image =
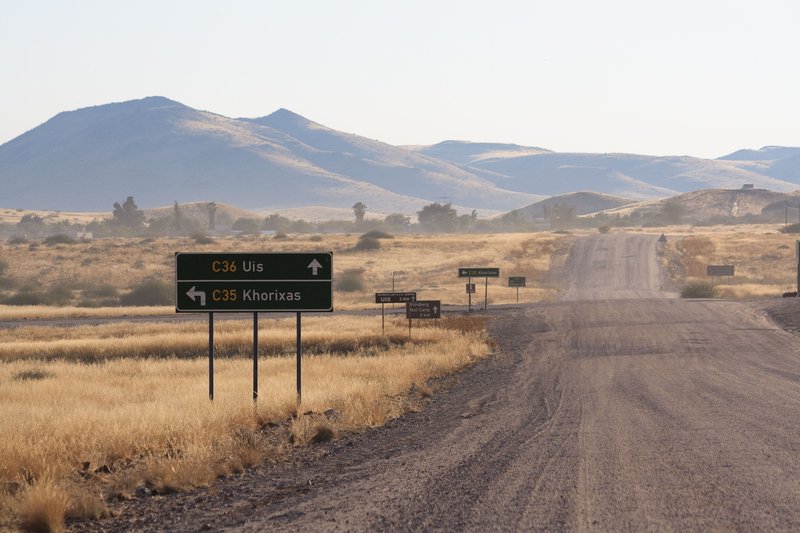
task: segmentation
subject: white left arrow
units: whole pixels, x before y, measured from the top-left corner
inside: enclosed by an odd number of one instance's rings
[[[324,266],[315,259],[306,267],[312,269],[312,273],[313,277],[318,275],[318,270]]]
[[[205,307],[206,303],[206,293],[203,291],[196,291],[195,286],[191,286],[193,287],[187,291],[186,295],[190,297],[193,302],[196,301],[195,298],[198,297],[200,298],[200,305]]]

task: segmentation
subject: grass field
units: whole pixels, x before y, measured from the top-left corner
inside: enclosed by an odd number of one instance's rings
[[[134,497],[139,490],[164,493],[212,483],[216,478],[267,460],[279,460],[288,449],[380,424],[418,406],[431,392],[431,380],[464,367],[492,352],[483,318],[451,316],[438,321],[416,322],[410,339],[405,319],[388,317],[386,335],[381,335],[380,316],[309,316],[303,319],[303,403],[298,412],[295,393],[294,320],[262,316],[260,323],[260,398],[255,408],[252,401],[252,322],[248,320],[218,320],[215,329],[215,402],[208,401],[207,325],[204,321],[167,323],[131,322],[71,326],[26,325],[0,330],[0,512],[0,529],[57,530],[66,517],[97,517],[106,513],[109,499]],[[402,236],[381,240],[380,250],[356,252],[357,235],[298,236],[280,240],[261,236],[219,240],[212,244],[198,244],[190,239],[107,239],[71,244],[2,244],[0,258],[6,263],[4,291],[32,282],[42,287],[69,285],[77,302],[83,292],[102,282],[127,290],[148,278],[173,282],[174,251],[334,251],[336,288],[334,300],[335,309],[376,308],[373,292],[391,290],[393,272],[397,291],[417,291],[419,299],[440,299],[446,304],[466,304],[465,280],[457,277],[458,266],[499,266],[503,278],[490,280],[490,304],[515,302],[516,290],[505,287],[508,275],[528,277],[528,287],[520,291],[521,302],[552,300],[557,290],[546,285],[546,275],[552,264],[563,260],[568,248],[562,235],[546,234]],[[0,320],[65,319],[73,317],[135,317],[174,313],[173,307],[89,307],[1,306]],[[340,287],[337,282],[349,276],[357,283]]]
[[[0,244],[0,259],[7,263],[6,274],[0,277],[0,292],[10,294],[35,280],[36,287],[70,292],[70,303],[74,306],[87,299],[86,295],[103,290],[124,294],[145,280],[153,279],[172,284],[174,277],[174,253],[219,251],[262,252],[334,251],[335,305],[338,310],[374,307],[374,292],[391,291],[393,284],[397,291],[417,291],[419,299],[440,299],[445,304],[466,304],[465,279],[457,278],[457,268],[461,266],[488,266],[501,268],[501,279],[489,279],[489,303],[510,303],[516,300],[516,291],[506,286],[508,276],[527,276],[528,287],[520,291],[520,302],[545,301],[554,297],[556,291],[545,283],[544,276],[553,261],[561,260],[567,251],[567,240],[561,235],[546,232],[533,234],[451,235],[404,235],[380,240],[380,250],[355,251],[359,235],[296,235],[282,240],[267,236],[247,236],[219,239],[210,244],[198,244],[191,238],[137,239],[106,239],[70,244],[47,245],[36,243]],[[30,311],[43,316],[44,309],[22,310],[0,306],[0,319],[25,318]],[[131,311],[82,308],[73,312],[85,316],[107,316]],[[56,316],[69,316],[69,312],[47,308]],[[169,309],[146,311],[167,314]],[[352,282],[344,285],[345,278]]]
[[[796,242],[798,235],[781,233],[779,225],[763,225],[696,227],[677,227],[663,228],[668,240],[665,255],[665,266],[676,284],[683,285],[694,282],[713,281],[705,275],[707,265],[734,265],[735,275],[731,278],[713,279],[717,296],[725,298],[743,298],[780,296],[783,292],[796,290],[797,273]]]

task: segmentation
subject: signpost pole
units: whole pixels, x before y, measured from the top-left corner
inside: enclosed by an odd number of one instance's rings
[[[253,402],[255,403],[258,398],[258,330],[259,326],[258,317],[258,312],[254,312],[253,315]]]
[[[212,311],[209,314],[209,397],[212,402],[214,398],[214,319],[214,315]]]
[[[382,301],[381,305],[382,317],[382,335],[385,335],[385,314],[384,307],[385,309],[385,305]]]
[[[516,303],[519,303],[519,285],[517,285],[516,290]]]
[[[800,241],[797,241],[797,297],[800,298]]]
[[[484,311],[488,310],[488,277],[489,276],[485,277],[485,294]]]
[[[468,277],[468,311],[470,314],[472,310],[471,307],[471,293],[472,295],[471,286],[472,286],[471,281],[471,277]]]
[[[301,380],[302,372],[301,370],[302,364],[301,325],[301,313],[297,311],[296,318],[296,350],[297,354],[296,373],[297,406],[300,406],[302,399],[302,384]]]
[[[409,325],[409,338],[411,337],[412,321],[409,317],[408,321]]]

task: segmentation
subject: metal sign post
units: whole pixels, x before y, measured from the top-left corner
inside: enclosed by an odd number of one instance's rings
[[[526,287],[526,277],[522,276],[515,277],[508,277],[508,287],[516,287],[516,303],[519,303],[519,287]]]
[[[213,312],[253,312],[253,401],[258,399],[258,312],[293,311],[297,313],[297,391],[298,405],[301,400],[301,312],[333,312],[333,257],[331,252],[289,253],[180,253],[176,253],[176,312],[207,312],[209,316],[209,398],[214,399],[214,337]]]
[[[797,296],[800,297],[800,240],[796,240],[796,247],[797,269],[797,284],[798,290],[797,288],[798,293]]]
[[[467,284],[470,290],[468,290],[468,312],[471,313],[472,311],[471,299],[473,291],[475,290],[472,290],[474,286],[471,281],[471,277],[468,277],[468,279]]]
[[[471,283],[471,277],[485,277],[485,295],[484,310],[488,309],[488,277],[499,277],[500,273],[500,269],[496,267],[460,267],[458,270],[458,275],[460,278],[467,277]],[[471,301],[470,299],[469,309],[471,312]]]
[[[409,302],[406,303],[406,317],[409,322],[409,338],[411,335],[411,329],[412,319],[439,319],[441,316],[441,301],[437,300],[419,300],[421,301]]]
[[[296,318],[296,383],[297,403],[298,407],[302,401],[302,342],[301,313],[297,311]]]
[[[213,311],[209,315],[209,399],[213,401],[214,397],[214,330]]]
[[[382,334],[385,334],[385,309],[384,307],[386,303],[404,303],[416,301],[416,292],[382,292],[378,293],[375,293],[375,303],[381,303],[382,330]]]
[[[256,402],[258,397],[258,313],[254,311],[253,316],[253,401]]]

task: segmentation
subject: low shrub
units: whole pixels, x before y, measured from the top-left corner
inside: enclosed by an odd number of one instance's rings
[[[379,240],[375,238],[371,237],[361,236],[358,241],[353,248],[354,251],[372,251],[377,250],[381,248],[381,244]]]
[[[206,245],[207,244],[212,244],[215,242],[213,238],[201,233],[196,233],[192,235],[192,238],[196,244]]]
[[[693,282],[686,285],[681,291],[681,298],[714,298],[716,294],[716,289],[713,284],[706,282]]]
[[[76,240],[68,235],[64,234],[57,234],[47,237],[44,241],[45,244],[50,246],[58,244],[73,244],[77,242]]]
[[[9,244],[16,245],[23,244],[27,244],[28,242],[27,238],[23,236],[16,236],[16,235],[11,237],[8,241]]]
[[[150,279],[143,281],[132,289],[131,292],[121,297],[119,302],[124,306],[147,306],[174,305],[174,289],[172,285],[159,280]]]
[[[343,292],[354,292],[364,290],[364,284],[363,277],[364,269],[348,269],[341,274],[336,281],[336,289]]]
[[[395,238],[391,234],[378,230],[373,230],[365,233],[361,236],[362,239],[366,238],[379,239],[390,239]]]
[[[65,305],[71,302],[73,297],[72,289],[58,284],[46,289],[39,289],[29,285],[26,285],[20,288],[13,294],[3,299],[2,303],[9,305],[45,305],[56,306]]]

